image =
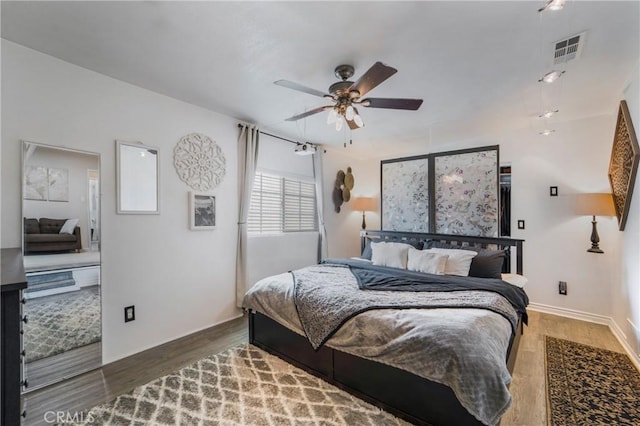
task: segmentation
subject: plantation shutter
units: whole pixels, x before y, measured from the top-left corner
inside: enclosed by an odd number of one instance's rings
[[[248,218],[248,233],[269,233],[317,231],[316,201],[315,194],[315,184],[307,182],[265,174],[257,173],[255,178]]]

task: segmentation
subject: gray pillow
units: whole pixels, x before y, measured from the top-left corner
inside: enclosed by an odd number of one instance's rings
[[[472,260],[469,272],[469,276],[483,278],[494,278],[501,279],[503,265],[506,258],[506,252],[503,250],[483,250],[476,255]]]

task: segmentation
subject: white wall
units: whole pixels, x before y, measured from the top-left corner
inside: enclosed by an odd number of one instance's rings
[[[21,244],[20,173],[20,139],[101,153],[102,214],[103,350],[106,363],[161,343],[229,319],[240,314],[235,307],[235,263],[237,220],[237,121],[233,119],[101,75],[3,40],[2,45],[2,240],[1,247],[17,247]],[[226,177],[213,192],[218,198],[217,227],[214,231],[190,231],[188,224],[188,188],[178,177],[172,164],[173,148],[181,137],[192,132],[201,132],[213,138],[221,147],[226,157]],[[115,139],[137,141],[158,147],[160,152],[161,215],[116,215]],[[136,304],[136,321],[123,324],[123,306]]]
[[[296,269],[317,263],[317,250],[318,232],[297,232],[274,235],[249,235],[248,242],[248,280],[251,285],[268,276]],[[260,139],[257,165],[258,171],[275,173],[275,174],[300,180],[314,181],[312,156],[301,156],[294,153],[294,144],[265,135],[260,135]]]
[[[63,219],[78,218],[82,243],[82,248],[86,250],[90,248],[90,233],[88,205],[88,175],[88,169],[99,170],[99,156],[63,150],[51,149],[38,145],[32,155],[24,161],[26,165],[49,167],[67,169],[69,173],[69,202],[59,202],[42,200],[23,200],[23,216],[29,218],[46,218]]]
[[[527,289],[531,302],[606,316],[611,316],[611,290],[618,260],[618,236],[615,218],[597,217],[603,255],[585,252],[590,246],[591,216],[575,216],[575,195],[581,193],[610,192],[607,175],[615,117],[607,115],[572,122],[558,123],[553,136],[543,137],[529,129],[499,136],[501,162],[512,165],[512,237],[524,239],[524,273],[530,279]],[[560,280],[568,282],[568,295],[558,295],[558,284]],[[549,186],[558,186],[558,197],[549,197]],[[526,230],[518,230],[516,224],[519,219],[525,220]]]
[[[640,228],[640,172],[636,179],[625,229],[622,234],[621,253],[622,262],[620,272],[621,278],[618,285],[613,286],[613,318],[619,330],[630,347],[640,358]],[[635,130],[636,137],[640,137],[640,61],[631,74],[632,78],[622,97],[627,101],[631,117]]]
[[[590,247],[591,217],[576,217],[573,208],[575,194],[585,192],[610,192],[607,175],[615,118],[613,114],[558,125],[555,135],[545,138],[530,129],[504,134],[497,133],[493,138],[473,141],[466,141],[427,151],[421,152],[403,153],[397,157],[496,144],[500,144],[500,161],[512,164],[512,237],[524,239],[524,272],[530,280],[527,289],[531,302],[601,315],[612,316],[612,286],[616,279],[618,260],[618,233],[615,218],[598,218],[598,227],[605,254],[599,255],[585,252]],[[325,194],[328,198],[337,170],[352,164],[356,178],[356,193],[379,196],[379,179],[380,159],[350,159],[348,149],[331,151],[325,164]],[[329,203],[325,208],[329,238],[329,251],[331,256],[352,256],[358,253],[358,233],[361,216],[355,213],[334,213]],[[559,280],[568,282],[568,296],[558,295]],[[379,213],[367,221],[370,229],[379,229]],[[549,186],[558,186],[560,197],[549,197]],[[519,232],[516,225],[518,219],[525,219],[526,229]]]
[[[362,217],[362,212],[352,210],[350,202],[343,203],[340,212],[336,213],[332,199],[332,193],[339,169],[346,173],[348,167],[351,167],[355,182],[351,195],[351,199],[361,196],[377,198],[379,205],[380,195],[379,161],[364,159],[355,156],[346,148],[329,147],[324,155],[323,162],[324,194],[325,202],[323,208],[328,244],[328,258],[338,258],[360,256],[360,236]],[[380,212],[378,206],[378,212],[366,212],[366,221],[367,229],[374,230],[380,230]]]

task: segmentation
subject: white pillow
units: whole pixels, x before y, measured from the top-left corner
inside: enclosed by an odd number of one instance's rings
[[[430,248],[430,249],[423,250],[427,252],[445,254],[449,256],[446,262],[445,273],[447,275],[468,276],[472,260],[477,254],[477,252],[468,250],[456,249]]]
[[[444,275],[447,261],[449,256],[445,254],[427,252],[418,250],[413,247],[410,247],[408,253],[408,258],[407,269],[409,270],[438,275]]]
[[[502,280],[517,287],[522,288],[528,283],[528,279],[522,275],[516,274],[505,273],[503,274],[502,275]]]
[[[73,234],[76,226],[79,221],[79,219],[68,219],[64,224],[61,229],[60,228],[59,234]]]
[[[372,258],[371,258],[373,265],[392,267],[406,269],[407,265],[408,251],[412,246],[403,243],[383,242],[371,243],[372,254]]]

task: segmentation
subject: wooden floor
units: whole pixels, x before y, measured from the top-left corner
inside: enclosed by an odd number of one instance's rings
[[[58,411],[69,412],[71,416],[86,409],[110,400],[141,385],[172,372],[195,361],[248,341],[247,319],[243,317],[151,349],[115,362],[93,371],[56,384],[25,394],[24,398],[27,415],[22,425],[46,425],[44,414],[50,411]]]
[[[26,368],[29,387],[28,388],[29,392],[49,384],[70,378],[84,372],[100,367],[102,353],[101,342],[97,342],[91,344],[69,350],[59,354],[27,363]]]
[[[607,326],[595,324],[537,312],[529,310],[529,326],[525,327],[524,334],[520,341],[519,350],[510,387],[513,398],[513,403],[509,411],[503,416],[500,426],[538,426],[546,424],[546,400],[544,354],[544,335],[573,341],[618,352],[624,352],[622,347]]]
[[[25,425],[44,425],[44,412],[51,411],[78,412],[107,401],[140,385],[167,374],[206,356],[225,350],[248,340],[246,318],[240,318],[110,364],[100,369],[49,387],[29,393],[25,397],[27,413]],[[606,326],[529,311],[529,325],[522,336],[510,390],[513,396],[513,405],[503,418],[500,426],[538,426],[546,424],[546,405],[543,336],[548,335],[621,352],[622,348],[616,339]]]

